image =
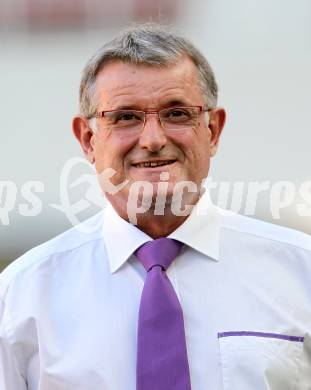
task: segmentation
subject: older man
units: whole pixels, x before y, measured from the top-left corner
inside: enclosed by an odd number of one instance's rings
[[[211,157],[216,153],[225,118],[225,111],[217,106],[217,87],[212,70],[203,55],[188,41],[158,26],[145,25],[128,30],[104,46],[88,63],[83,74],[80,91],[80,115],[73,119],[73,131],[90,163],[95,165],[100,184],[109,201],[107,209],[84,223],[90,233],[75,228],[32,250],[9,266],[1,276],[0,289],[0,388],[7,390],[135,390],[291,390],[311,389],[310,331],[311,327],[311,239],[306,235],[225,212],[212,205],[202,183],[208,174]],[[130,223],[135,209],[135,225]]]

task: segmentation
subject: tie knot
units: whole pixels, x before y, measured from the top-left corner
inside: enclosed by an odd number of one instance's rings
[[[144,244],[134,252],[139,260],[143,265],[147,272],[155,265],[159,265],[167,270],[171,263],[176,258],[182,247],[182,243],[178,241],[172,239],[166,238],[160,238],[153,241],[150,241]]]

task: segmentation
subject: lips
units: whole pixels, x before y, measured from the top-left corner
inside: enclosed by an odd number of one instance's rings
[[[137,168],[157,168],[155,167],[170,165],[177,161],[175,160],[155,160],[153,161],[144,161],[136,163],[133,163],[132,165]]]

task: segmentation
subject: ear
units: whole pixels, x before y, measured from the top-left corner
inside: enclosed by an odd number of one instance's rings
[[[90,163],[93,164],[95,160],[94,149],[93,147],[94,143],[94,134],[90,127],[86,118],[82,116],[78,116],[73,118],[72,125],[73,132],[80,144],[85,156]]]
[[[210,151],[210,155],[213,156],[215,155],[217,151],[221,133],[225,124],[226,117],[226,113],[224,109],[220,107],[216,107],[218,108],[212,109],[209,113],[209,124],[208,126],[211,131]]]

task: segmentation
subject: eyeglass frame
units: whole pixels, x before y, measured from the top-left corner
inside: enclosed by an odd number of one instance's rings
[[[144,113],[144,121],[141,127],[140,131],[145,128],[146,120],[146,115],[149,114],[157,114],[158,120],[161,126],[164,130],[168,130],[163,126],[161,119],[160,118],[159,112],[160,112],[164,110],[177,108],[184,109],[191,108],[195,108],[199,109],[198,114],[198,118],[200,113],[204,112],[208,112],[212,110],[214,108],[207,108],[201,105],[196,105],[192,106],[175,106],[159,109],[161,110],[149,110],[127,109],[123,109],[107,110],[103,110],[92,115],[87,117],[86,119],[91,120],[89,119],[96,118],[104,118],[106,113],[110,112],[109,113],[121,111],[127,111],[131,112],[131,111]],[[198,120],[197,127],[200,123]]]

